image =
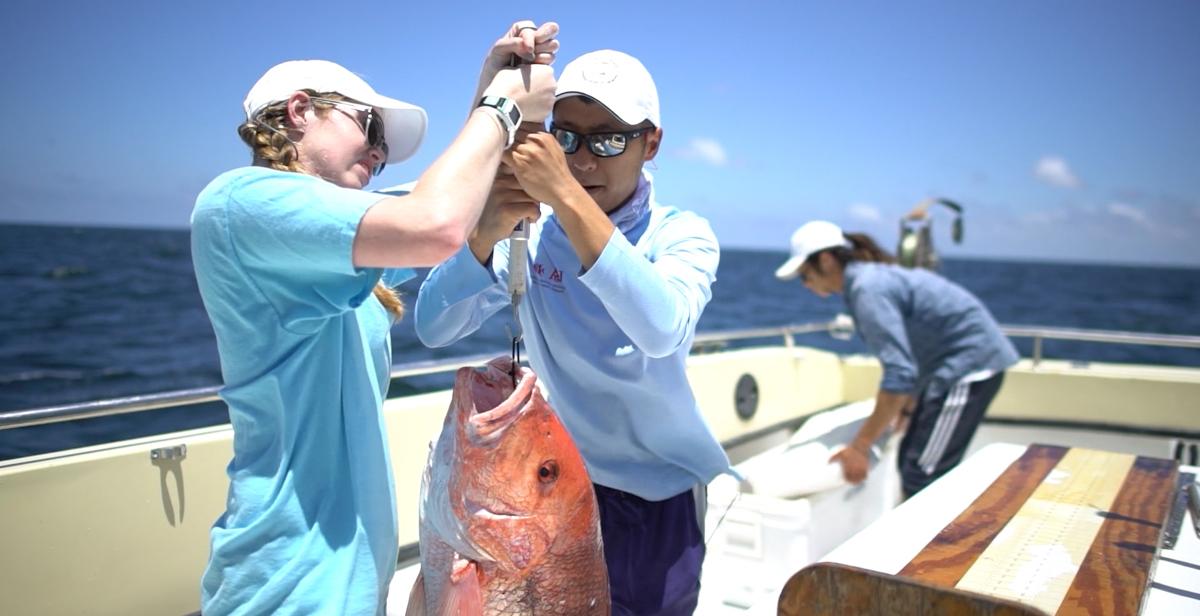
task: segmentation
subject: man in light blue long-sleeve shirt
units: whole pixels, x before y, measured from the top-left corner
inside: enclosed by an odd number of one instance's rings
[[[698,508],[704,508],[702,486],[730,468],[728,459],[700,413],[686,377],[686,361],[701,313],[710,299],[719,259],[718,243],[707,221],[697,215],[655,202],[652,178],[641,166],[656,155],[662,136],[654,81],[639,61],[625,54],[606,50],[587,54],[568,65],[560,77],[551,132],[531,134],[513,150],[510,163],[516,175],[498,178],[489,207],[467,247],[430,273],[417,298],[415,324],[420,339],[429,346],[445,346],[470,334],[497,311],[508,306],[509,233],[519,217],[535,218],[527,248],[528,292],[519,310],[530,363],[549,391],[549,399],[578,444],[596,486],[615,613],[690,614],[696,606],[704,547]]]

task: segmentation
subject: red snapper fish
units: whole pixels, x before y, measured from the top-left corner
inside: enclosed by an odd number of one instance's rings
[[[510,357],[500,357],[479,368],[465,367],[457,370],[452,401],[423,478],[421,496],[420,539],[421,569],[410,595],[407,612],[411,616],[543,614],[609,615],[610,594],[594,490],[580,453],[558,417],[535,386],[536,376],[529,369],[521,369],[519,382],[514,389]]]

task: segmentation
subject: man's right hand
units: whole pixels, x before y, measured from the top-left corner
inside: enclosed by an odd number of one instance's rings
[[[509,168],[501,164],[476,228],[468,240],[471,251],[481,264],[486,264],[496,243],[507,238],[521,219],[537,220],[540,216],[540,210],[538,202],[527,195]]]

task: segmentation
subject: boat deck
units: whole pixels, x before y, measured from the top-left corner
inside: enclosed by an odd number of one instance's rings
[[[777,613],[778,594],[790,575],[812,562],[825,561],[896,574],[992,482],[1029,445],[1037,442],[1168,459],[1177,442],[1165,437],[1098,430],[985,424],[978,432],[963,464],[910,501],[899,503],[895,459],[898,436],[888,440],[868,482],[859,486],[836,485],[798,499],[782,499],[760,494],[741,494],[728,505],[728,483],[721,479],[710,486],[708,529],[710,540],[698,613],[707,616],[758,616]],[[1161,550],[1151,578],[1143,615],[1200,614],[1200,541],[1186,512],[1175,547]],[[790,441],[838,441],[870,412],[870,401],[860,401],[826,413],[826,418],[841,417],[815,431],[802,428]],[[763,462],[782,465],[786,459],[776,457],[791,434],[769,436],[745,447],[734,458],[740,467],[762,472]],[[410,561],[399,568],[393,581],[388,614],[403,615],[406,598],[420,566]],[[790,467],[777,469],[788,475],[829,475],[813,456],[807,456],[808,471]],[[1180,472],[1200,473],[1200,467],[1181,466]]]

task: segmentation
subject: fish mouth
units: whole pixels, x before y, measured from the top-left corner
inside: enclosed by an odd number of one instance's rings
[[[479,519],[497,521],[521,520],[531,517],[527,514],[518,512],[503,503],[490,503],[486,505],[472,499],[466,498],[464,501],[466,511],[469,516]]]
[[[506,365],[498,359],[473,372],[470,384],[470,396],[474,403],[473,411],[467,420],[468,436],[474,444],[483,445],[499,439],[508,427],[515,423],[527,406],[533,394],[536,378],[529,370],[521,369],[520,380],[514,389],[512,384],[511,361],[506,358],[501,358],[507,361]]]

